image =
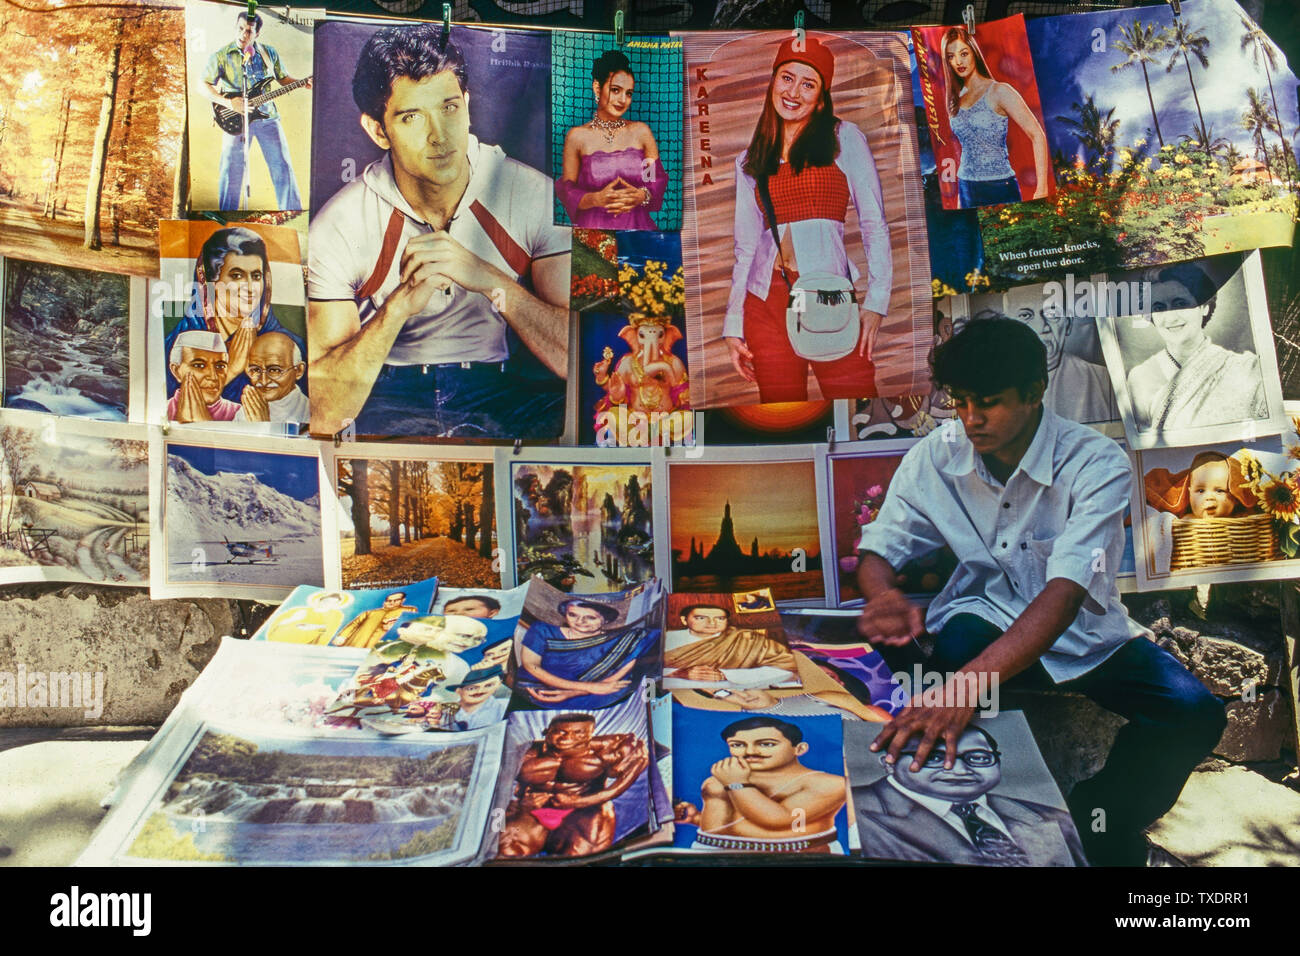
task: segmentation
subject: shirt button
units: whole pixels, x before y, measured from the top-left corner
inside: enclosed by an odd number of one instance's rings
[[[1002,506],[1005,510],[1010,508],[1010,503],[1008,502],[1004,502]]]
[[[1027,549],[1027,544],[1023,542],[1020,545],[1020,546],[1022,550]]]
[[[1008,545],[1007,542],[1002,542],[1000,546],[1004,549],[1006,549]]]

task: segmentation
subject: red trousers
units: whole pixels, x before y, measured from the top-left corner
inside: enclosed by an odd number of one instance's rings
[[[779,270],[774,270],[766,300],[747,292],[744,304],[744,333],[746,345],[752,354],[761,403],[808,401],[807,378],[810,364],[826,400],[875,397],[874,365],[869,358],[858,356],[856,350],[837,360],[826,362],[810,361],[798,355],[790,344],[786,329],[786,311],[789,299],[789,287]],[[791,272],[791,282],[797,280],[797,274]]]

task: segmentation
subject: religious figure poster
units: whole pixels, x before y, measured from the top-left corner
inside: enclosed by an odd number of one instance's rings
[[[311,131],[311,95],[314,23],[324,17],[324,10],[296,8],[277,11],[266,5],[252,13],[231,5],[189,0],[185,5],[188,108],[190,203],[193,209],[229,211],[250,210],[295,211],[309,209]]]
[[[684,106],[687,168],[683,253],[687,282],[687,330],[694,405],[698,408],[908,394],[924,384],[928,321],[931,275],[925,248],[925,223],[906,44],[897,33],[756,32],[683,34],[686,80]]]
[[[0,254],[84,269],[148,276],[157,275],[158,220],[183,214],[186,174],[181,158],[185,124],[184,12],[175,5],[128,0],[110,5],[75,1],[51,6],[6,4],[0,12],[0,34],[7,38],[4,76],[0,80],[0,192]]]
[[[1021,712],[1009,710],[991,718],[978,718],[970,723],[957,741],[956,768],[946,771],[944,746],[937,747],[919,770],[912,772],[912,761],[902,757],[892,765],[884,763],[884,753],[868,749],[879,728],[862,722],[844,724],[844,750],[862,854],[869,859],[922,863],[953,863],[978,866],[1087,866],[1076,827]]]
[[[416,615],[430,613],[439,584],[438,579],[430,578],[404,585],[401,589],[378,588],[347,591],[309,586],[297,586],[249,640],[368,649],[386,637],[397,624]]]
[[[706,853],[748,853],[841,856],[850,852],[843,736],[840,716],[781,716],[760,712],[742,715],[695,710],[673,704],[673,798],[676,812],[675,847]]]
[[[1142,449],[1218,441],[1251,441],[1258,435],[1278,434],[1287,427],[1258,251],[1245,258],[1230,255],[1113,276],[1118,287],[1131,289],[1133,300],[1142,302],[1128,314],[1104,316],[1098,325],[1109,371],[1117,395],[1129,447]]]
[[[145,279],[8,258],[3,260],[3,364],[3,407],[107,421],[125,421],[131,416],[133,391],[137,397],[136,419],[143,415],[143,376],[130,376],[131,351],[144,341]]]
[[[770,589],[763,588],[750,592],[709,594],[677,591],[668,596],[665,617],[665,647],[662,685],[665,690],[705,689],[715,697],[726,697],[726,692],[801,687],[796,661],[788,646]]]
[[[711,448],[697,456],[672,454],[656,461],[657,513],[660,517],[656,559],[666,575],[671,568],[672,590],[692,592],[746,591],[769,587],[778,603],[819,603],[825,598],[813,445],[770,448]]]
[[[504,448],[498,450],[496,468],[508,485],[498,490],[498,521],[507,545],[504,552],[513,558],[514,581],[525,582],[537,575],[560,590],[584,593],[614,592],[651,579],[655,574],[655,527],[649,450],[569,451],[554,449],[516,455]]]
[[[364,445],[347,443],[333,449],[330,471],[334,479],[336,507],[326,524],[337,524],[337,531],[327,538],[327,569],[331,577],[339,567],[343,589],[398,586],[432,576],[452,587],[500,588],[501,578],[497,539],[492,450],[403,445]]]
[[[1050,197],[1056,189],[1023,14],[978,24],[978,38],[964,26],[911,28],[926,121],[939,172],[938,177],[944,210],[969,209]]]
[[[305,305],[299,234],[291,228],[252,223],[225,225],[208,220],[164,222],[160,224],[161,274],[151,285],[152,313],[162,320],[153,324],[149,344],[153,422],[201,423],[222,429],[293,435],[310,417],[307,383]]]
[[[308,449],[300,441],[234,435],[214,437],[212,433],[189,429],[184,437],[152,435],[150,453],[150,497],[161,505],[152,512],[151,595],[158,596],[255,597],[274,601],[285,597],[297,584],[323,585],[321,510],[322,471],[314,444]]]
[[[313,393],[311,433],[331,437],[353,419],[358,436],[553,439],[564,432],[569,353],[569,276],[571,229],[554,224],[550,137],[551,36],[543,32],[456,26],[445,37],[441,23],[371,23],[328,21],[315,33],[314,127],[330,134],[314,136],[308,287],[312,374],[328,384]],[[386,63],[401,65],[390,78]],[[379,328],[382,347],[372,347]]]
[[[555,180],[556,223],[589,229],[678,231],[681,227],[682,139],[682,40],[671,36],[637,35],[617,44],[612,34],[559,30],[551,33],[552,174]]]
[[[653,445],[693,445],[696,440],[683,328],[685,293],[680,234],[657,232],[613,232],[574,229],[571,306],[580,313],[579,390],[579,443],[608,447],[643,447]]]

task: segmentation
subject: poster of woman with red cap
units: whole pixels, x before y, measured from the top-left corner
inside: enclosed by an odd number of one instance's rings
[[[930,315],[929,265],[924,254],[923,205],[919,181],[906,175],[917,156],[906,46],[897,35],[884,33],[821,35],[798,30],[789,33],[687,34],[683,37],[688,91],[685,102],[688,176],[683,248],[687,280],[687,330],[691,369],[700,371],[691,388],[696,407],[903,395],[925,385],[929,329],[914,317]]]

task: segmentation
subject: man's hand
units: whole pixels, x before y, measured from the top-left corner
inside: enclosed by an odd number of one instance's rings
[[[196,376],[188,374],[180,383],[178,391],[178,398],[176,406],[176,421],[182,423],[213,420],[205,402]]]
[[[756,375],[753,363],[753,356],[744,339],[729,336],[723,338],[728,347],[733,367],[742,378],[751,383],[756,382]]]
[[[922,611],[897,588],[890,588],[879,592],[865,604],[857,625],[859,633],[871,642],[894,646],[905,644],[923,632],[924,621]]]
[[[224,102],[227,108],[237,113],[244,113],[245,101],[243,97],[236,96]]]
[[[242,391],[241,396],[241,403],[246,419],[250,421],[265,422],[269,421],[269,404],[259,389],[252,385],[246,385]]]
[[[537,701],[545,703],[558,703],[580,695],[582,691],[553,688],[541,688],[525,687],[524,689]]]
[[[711,773],[724,787],[736,783],[749,783],[751,771],[745,761],[737,757],[729,757],[712,764]]]
[[[726,677],[722,670],[712,665],[693,665],[688,667],[675,670],[665,675],[671,678],[712,682],[725,681]]]
[[[975,706],[926,706],[921,704],[921,695],[917,693],[900,713],[884,726],[869,748],[874,752],[887,747],[886,762],[894,763],[910,739],[919,735],[921,739],[910,767],[911,772],[919,772],[937,741],[942,741],[945,748],[945,768],[951,769],[955,763],[959,738],[975,713]],[[944,688],[943,699],[956,699],[956,691],[951,682]]]
[[[403,296],[409,314],[417,314],[424,311],[435,291],[448,291],[453,284],[468,290],[491,296],[492,290],[515,284],[515,280],[469,251],[444,230],[417,236],[408,241],[401,258],[400,284],[393,297]]]

